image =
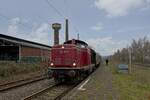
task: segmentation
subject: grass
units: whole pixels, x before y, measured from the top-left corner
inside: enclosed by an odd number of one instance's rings
[[[102,67],[96,74],[92,75],[90,80],[86,86],[83,86],[87,89],[84,91],[78,91],[73,94],[74,97],[73,100],[114,100],[150,100],[150,69],[146,68],[142,68],[133,66],[132,69],[131,74],[127,74],[119,73],[117,70],[117,63],[113,63],[115,62],[111,63],[110,62],[109,66]],[[109,83],[109,84],[106,83],[110,82]],[[110,86],[111,84],[112,86],[112,87]]]
[[[150,69],[144,69],[138,68],[134,66],[132,68],[132,73],[130,74],[124,74],[118,73],[115,66],[117,66],[113,64],[111,67],[111,68],[113,75],[113,87],[118,91],[118,95],[120,99],[121,100],[150,100]]]
[[[37,71],[42,70],[44,66],[41,65],[43,64],[32,64],[22,63],[8,62],[0,62],[0,79],[1,79],[12,76],[17,75],[28,73]]]

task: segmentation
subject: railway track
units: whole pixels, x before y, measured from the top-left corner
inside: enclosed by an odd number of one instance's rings
[[[70,91],[80,83],[76,83],[76,84],[69,85],[63,84],[56,84],[52,86],[46,88],[42,90],[32,94],[31,95],[24,98],[21,100],[59,100],[63,97]]]
[[[35,77],[34,77],[26,79],[16,81],[10,82],[4,84],[0,84],[0,92],[2,92],[12,89],[23,86],[24,85],[25,85],[35,82],[46,79],[46,77],[44,76],[37,76]]]

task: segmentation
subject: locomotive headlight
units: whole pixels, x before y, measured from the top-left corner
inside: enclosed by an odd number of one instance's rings
[[[64,46],[61,47],[64,49]]]
[[[76,66],[76,63],[73,63],[73,66]]]
[[[53,63],[49,64],[52,66],[55,64]]]

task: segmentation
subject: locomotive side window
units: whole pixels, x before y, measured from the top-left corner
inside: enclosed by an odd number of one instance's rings
[[[86,46],[85,45],[81,45],[81,48],[86,48]]]
[[[81,48],[86,48],[87,46],[83,44],[77,43],[77,47],[78,46]]]

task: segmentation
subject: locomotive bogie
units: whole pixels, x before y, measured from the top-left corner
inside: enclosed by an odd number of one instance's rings
[[[56,83],[60,82],[69,81],[69,82],[74,81],[78,81],[83,79],[87,76],[93,71],[91,70],[85,70],[81,69],[83,70],[79,69],[75,69],[77,70],[53,70],[53,74],[52,75]]]

